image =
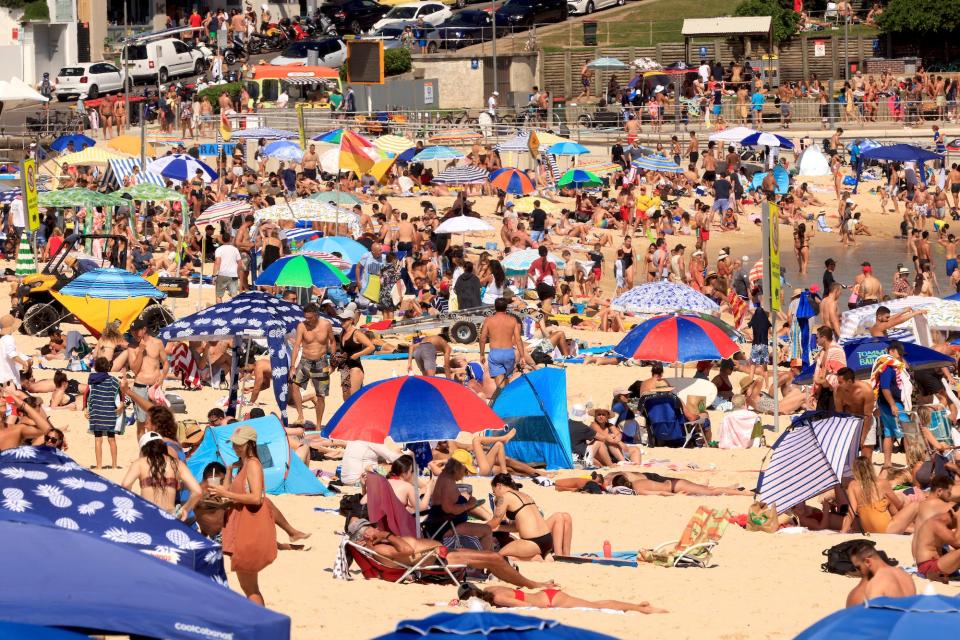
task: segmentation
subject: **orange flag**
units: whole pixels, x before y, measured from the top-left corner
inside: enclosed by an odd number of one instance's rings
[[[339,165],[341,171],[353,171],[360,175],[368,173],[374,165],[377,157],[376,149],[372,143],[354,132],[345,130],[341,136],[340,147]]]

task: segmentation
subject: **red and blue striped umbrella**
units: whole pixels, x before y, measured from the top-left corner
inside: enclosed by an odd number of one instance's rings
[[[686,315],[665,315],[654,317],[633,328],[614,349],[616,353],[626,358],[674,363],[682,363],[705,360],[718,360],[730,357],[740,349],[724,329],[714,322],[709,322],[698,316]]]
[[[536,187],[525,173],[515,168],[502,168],[490,174],[489,181],[495,187],[507,193],[518,195],[526,195],[533,192]]]
[[[452,381],[440,377],[402,376],[381,381],[365,386],[345,402],[330,420],[321,434],[325,437],[344,440],[359,440],[382,443],[388,436],[398,443],[417,442],[431,440],[455,439],[461,432],[474,433],[504,427],[504,420],[496,415],[488,405],[470,390]]]

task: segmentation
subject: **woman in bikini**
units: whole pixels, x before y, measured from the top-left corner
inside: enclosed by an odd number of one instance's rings
[[[166,511],[178,515],[181,520],[186,520],[190,512],[202,496],[202,489],[184,462],[168,455],[168,447],[162,436],[154,431],[148,431],[139,439],[140,457],[130,466],[121,486],[129,490],[135,482],[139,481],[141,496]],[[190,492],[189,499],[177,510],[176,497],[181,484]]]
[[[601,600],[591,601],[569,595],[558,589],[545,589],[536,593],[527,593],[522,590],[503,587],[486,587],[482,589],[470,583],[463,583],[458,590],[458,599],[462,601],[472,598],[478,598],[493,606],[507,608],[524,607],[547,608],[575,608],[608,609],[626,612],[653,613],[666,613],[666,610],[653,607],[647,601],[636,604],[613,600]]]
[[[652,495],[667,496],[679,494],[705,496],[719,496],[723,495],[740,496],[749,496],[753,494],[742,487],[713,487],[678,478],[667,477],[652,473],[616,472],[606,476],[596,473],[592,474],[591,478],[566,478],[555,481],[555,490],[560,491],[579,491],[588,482],[595,482],[604,488],[611,487],[626,487],[633,490],[636,495]]]
[[[885,533],[902,534],[907,533],[916,518],[919,506],[918,502],[906,502],[894,492],[887,478],[878,478],[874,470],[872,460],[860,455],[852,464],[853,479],[847,489],[850,505],[850,509],[842,524],[841,533],[846,533],[852,530],[854,514],[859,516],[860,525],[864,533]]]
[[[561,555],[568,555],[572,533],[572,519],[569,514],[563,513],[554,514],[545,520],[533,499],[527,494],[520,491],[521,485],[514,482],[509,474],[503,473],[495,475],[490,484],[495,498],[495,510],[492,518],[487,524],[494,531],[511,531],[516,533],[519,538],[501,547],[499,554],[521,560],[535,560],[546,559],[551,552]]]
[[[804,223],[798,223],[794,230],[794,246],[798,264],[798,268],[801,275],[806,275],[809,260],[810,238]]]
[[[121,371],[124,367],[126,363],[126,351],[127,343],[120,331],[115,323],[111,322],[105,326],[94,348],[92,356],[94,360],[102,356],[112,363],[111,371],[116,372]]]

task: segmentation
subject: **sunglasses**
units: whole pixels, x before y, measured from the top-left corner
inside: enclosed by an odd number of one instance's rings
[[[44,443],[49,443],[55,446],[61,445],[62,440],[55,436],[45,436]]]

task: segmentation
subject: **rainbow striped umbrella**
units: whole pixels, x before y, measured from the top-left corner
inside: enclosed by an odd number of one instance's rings
[[[526,174],[518,169],[514,168],[502,168],[490,174],[489,182],[495,187],[507,193],[518,195],[526,195],[535,191],[536,187]]]
[[[195,222],[198,227],[203,226],[225,220],[231,219],[235,216],[251,214],[255,211],[249,203],[242,201],[224,201],[212,205],[202,212]]]
[[[340,144],[342,136],[348,129],[339,128],[341,129],[336,129],[319,134],[311,138],[313,141],[332,144]]]

